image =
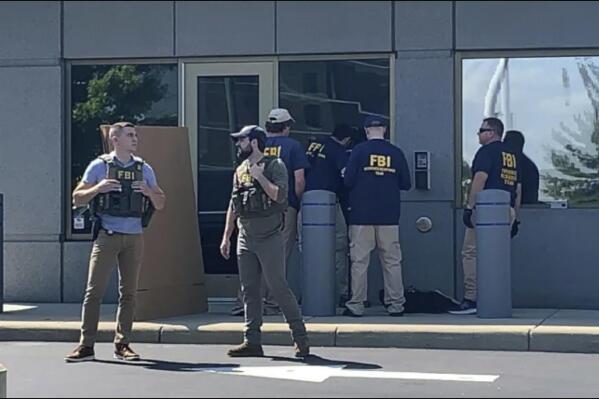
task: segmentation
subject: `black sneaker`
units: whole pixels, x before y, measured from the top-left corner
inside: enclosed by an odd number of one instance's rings
[[[346,307],[341,315],[348,316],[356,318],[362,317],[362,315],[354,313],[348,308]]]
[[[263,357],[264,355],[263,350],[261,345],[252,345],[246,342],[245,342],[240,345],[228,351],[227,355],[231,357]]]
[[[130,348],[129,344],[115,344],[114,358],[119,360],[128,361],[136,361],[140,360],[140,356],[136,353]]]
[[[476,314],[477,312],[477,305],[475,301],[467,300],[469,299],[465,299],[458,305],[449,310],[450,315],[451,314],[458,315],[465,315]]]
[[[67,362],[76,362],[91,361],[95,360],[94,348],[92,347],[80,345],[73,352],[66,356],[64,360]]]

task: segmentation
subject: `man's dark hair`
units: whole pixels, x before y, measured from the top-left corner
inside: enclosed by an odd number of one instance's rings
[[[354,134],[353,130],[348,124],[343,123],[335,125],[334,129],[332,133],[332,136],[340,140],[342,140],[348,137],[352,137]]]
[[[514,130],[506,131],[503,141],[507,146],[514,150],[522,152],[524,147],[525,141],[524,135],[520,131]]]
[[[292,122],[291,120],[283,122],[275,123],[267,121],[266,120],[265,127],[267,132],[272,133],[281,133],[286,127],[290,127],[292,126]]]
[[[489,127],[494,130],[495,133],[501,138],[503,134],[504,128],[504,126],[501,120],[497,118],[494,117],[484,118],[483,122],[486,122]]]

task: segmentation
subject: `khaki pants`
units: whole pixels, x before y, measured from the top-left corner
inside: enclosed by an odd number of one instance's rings
[[[283,270],[286,277],[287,275],[287,265],[297,241],[297,234],[298,230],[297,226],[298,222],[298,211],[291,206],[288,206],[284,216],[284,225],[282,233],[284,251],[285,261]],[[277,303],[267,284],[263,283],[263,287],[265,302],[264,304],[267,309],[267,313],[278,309]]]
[[[462,251],[463,260],[464,286],[464,298],[468,300],[476,302],[477,298],[477,281],[476,277],[477,259],[476,238],[475,229],[466,228]],[[513,225],[515,218],[515,210],[511,208],[510,221]],[[475,213],[472,217],[472,222],[475,223]]]
[[[260,239],[248,237],[241,232],[238,237],[237,254],[240,279],[242,289],[245,314],[244,340],[250,344],[261,345],[262,310],[263,302],[262,289],[263,281],[265,282],[269,292],[280,307],[284,317],[290,328],[293,341],[300,344],[307,344],[308,340],[306,329],[297,301],[287,283],[284,266],[285,264],[282,233],[278,232],[269,237]]]
[[[94,346],[96,338],[100,313],[101,302],[114,267],[118,262],[119,284],[119,298],[115,343],[130,343],[134,315],[135,299],[138,283],[138,278],[141,267],[144,243],[142,234],[134,234],[130,235],[120,234],[109,235],[102,229],[93,245],[90,258],[88,279],[83,306],[80,345]]]
[[[374,248],[378,248],[379,257],[383,273],[385,300],[388,313],[403,312],[405,300],[401,266],[402,255],[399,240],[399,229],[398,225],[390,226],[373,226],[351,225],[349,229],[351,265],[351,275],[352,299],[345,305],[353,314],[361,315],[365,312],[363,303],[367,298],[367,272],[370,262],[370,254]]]

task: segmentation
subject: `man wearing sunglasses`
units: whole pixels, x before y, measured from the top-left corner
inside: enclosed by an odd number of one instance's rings
[[[472,164],[472,174],[473,178],[470,189],[467,206],[464,210],[463,221],[466,227],[465,235],[462,252],[463,258],[464,286],[464,300],[449,312],[453,314],[473,314],[477,313],[476,297],[477,293],[476,268],[477,257],[476,248],[476,239],[474,225],[475,214],[474,209],[477,194],[481,191],[487,189],[496,189],[508,191],[511,197],[512,217],[512,224],[515,219],[521,200],[521,166],[520,157],[509,147],[501,141],[504,128],[503,123],[497,118],[492,117],[484,119],[478,133],[479,142],[482,146],[477,152]]]

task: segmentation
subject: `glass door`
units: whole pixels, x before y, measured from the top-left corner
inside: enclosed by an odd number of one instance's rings
[[[263,126],[269,111],[274,106],[274,66],[272,62],[256,62],[252,63],[224,63],[184,64],[185,90],[184,122],[189,131],[191,155],[197,203],[204,266],[207,280],[206,285],[209,297],[235,297],[238,286],[237,265],[235,254],[235,239],[231,249],[231,257],[228,261],[221,257],[219,248],[224,228],[226,212],[231,192],[233,174],[236,164],[236,152],[229,135],[245,125],[258,124]]]

